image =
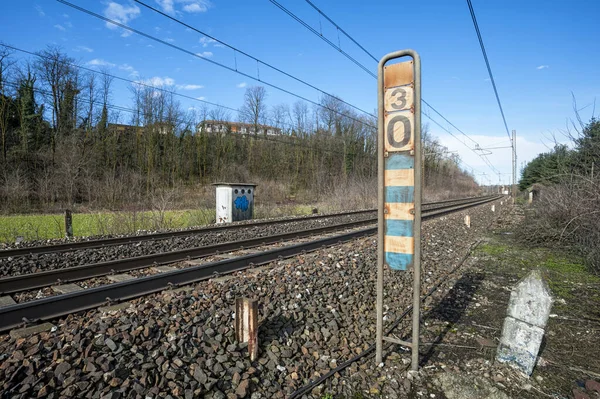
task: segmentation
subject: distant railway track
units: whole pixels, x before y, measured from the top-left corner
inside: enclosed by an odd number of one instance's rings
[[[86,249],[94,249],[120,245],[132,244],[144,241],[152,241],[203,234],[214,232],[273,225],[319,219],[332,218],[341,216],[358,215],[370,213],[376,211],[376,209],[361,210],[321,215],[313,215],[288,219],[266,220],[258,221],[250,223],[239,223],[206,227],[175,231],[119,237],[71,242],[57,244],[8,249],[4,250],[0,250],[0,258],[24,256],[37,254],[56,253],[74,251]],[[463,203],[466,201],[481,199],[483,197],[468,197],[470,198],[453,199],[422,204],[423,210],[438,209],[439,206],[454,203]]]
[[[208,246],[92,264],[8,277],[0,279],[0,293],[8,294],[31,290],[67,282],[80,281],[114,273],[152,267],[158,265],[171,264],[201,257],[262,246],[279,245],[287,241],[327,234],[344,229],[354,229],[344,233],[286,246],[269,249],[224,260],[216,261],[125,281],[30,301],[0,308],[0,332],[19,326],[24,321],[47,320],[99,306],[107,302],[107,298],[112,302],[118,302],[160,291],[170,287],[184,285],[211,278],[218,274],[227,274],[301,253],[376,233],[377,227],[358,228],[368,224],[376,223],[377,218],[364,220],[240,241],[222,243]],[[426,220],[500,199],[503,196],[495,195],[484,197],[470,198],[426,204],[427,209],[422,211],[422,219]]]

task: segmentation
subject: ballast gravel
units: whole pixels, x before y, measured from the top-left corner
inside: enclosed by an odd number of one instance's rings
[[[302,220],[295,220],[291,219],[274,225],[247,227],[240,223],[240,229],[207,232],[165,239],[148,241],[141,241],[120,245],[101,248],[80,250],[60,253],[34,254],[26,256],[0,258],[0,276],[13,276],[82,265],[153,254],[216,244],[231,241],[235,241],[310,229],[349,222],[364,220],[376,217],[375,211],[370,213],[338,216],[334,215],[316,219]]]
[[[168,291],[134,300],[128,308],[110,312],[93,310],[54,321],[55,329],[23,338],[14,338],[7,334],[0,335],[0,387],[3,397],[20,398],[199,398],[282,398],[369,347],[375,340],[376,240],[370,237],[273,263],[269,267],[237,273],[233,278],[212,280],[180,290]],[[490,223],[507,208],[496,201],[496,213],[491,212],[489,204],[425,222],[423,228],[423,293],[440,280],[447,282],[430,301],[438,300],[453,283],[443,275],[455,266]],[[406,397],[410,384],[405,370],[410,355],[396,346],[388,349],[389,356],[380,368],[371,356],[361,360],[311,390],[303,397],[320,398],[329,393],[343,397],[381,395],[385,397]],[[236,296],[253,298],[259,301],[259,359],[249,362],[245,345],[236,342],[233,327],[235,318],[234,307]],[[411,272],[386,272],[385,297],[385,323],[390,326],[411,302]],[[398,336],[406,336],[408,321],[396,330]],[[464,227],[463,218],[466,213],[471,214],[471,228]]]

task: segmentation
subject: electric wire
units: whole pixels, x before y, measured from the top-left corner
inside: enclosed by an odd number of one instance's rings
[[[274,84],[240,71],[218,62],[207,58],[169,42],[160,39],[156,37],[121,23],[69,2],[65,0],[55,0],[74,9],[129,31],[137,34],[151,40],[180,51],[192,56],[198,58],[207,62],[261,83],[268,86],[285,93],[305,101],[314,105],[350,119],[369,127],[377,129],[376,125],[370,124],[355,117],[341,112],[309,99],[303,96],[290,91]]]
[[[467,0],[467,2],[475,29],[479,42],[486,65],[490,79],[492,84],[496,99],[500,110],[506,132],[512,143],[512,141],[507,124],[505,116],[498,92],[493,75],[487,54],[480,31],[475,14],[472,4],[471,0]]]
[[[234,137],[252,138],[264,141],[267,141],[309,149],[311,150],[327,152],[347,156],[348,154],[341,151],[327,149],[317,145],[312,146],[292,141],[285,141],[262,135],[254,135],[247,133],[233,133]],[[133,115],[144,113],[143,111],[134,109],[119,105],[111,104],[104,104],[99,101],[95,102],[85,98],[78,98],[77,101],[86,104],[90,104],[100,106],[106,106],[107,109],[130,113]],[[156,121],[153,123],[168,122],[176,122],[185,125],[196,124],[189,119],[173,118],[167,118],[167,121]],[[33,91],[38,94],[46,96],[51,96],[53,92],[38,88],[33,88]],[[5,81],[2,83],[17,89],[21,86],[19,82]],[[361,155],[368,158],[376,158],[375,154],[365,153]],[[298,140],[298,138],[293,136],[287,136],[283,135],[281,136],[294,140]],[[145,128],[145,126],[139,126],[131,125],[132,128]],[[222,123],[227,124],[224,120]]]
[[[221,108],[235,112],[240,116],[241,114],[241,110],[196,98],[160,87],[147,84],[142,81],[136,81],[108,73],[104,71],[100,71],[73,63],[67,62],[62,62],[66,65],[100,75],[106,76],[129,83],[133,85],[139,85],[168,94],[170,94],[191,100]],[[52,58],[41,54],[26,50],[10,45],[4,43],[0,43],[1,46],[43,59],[52,60]],[[280,123],[284,126],[287,126],[292,130],[296,129],[296,126],[289,122],[278,122],[274,119],[268,117],[264,119],[268,122],[270,121],[273,125],[277,125]],[[138,113],[135,110],[121,106],[110,105],[108,108],[131,113]],[[340,140],[344,140],[333,137],[331,139]]]
[[[275,0],[268,0],[320,38],[325,41],[331,46],[341,51],[341,49],[313,28],[299,17],[280,4]],[[368,51],[329,17],[309,0],[304,0],[308,3],[340,31],[375,61],[378,62],[377,58]],[[429,103],[423,99],[421,101],[429,107],[434,112],[438,115],[465,137],[479,147],[479,144],[451,122]],[[447,129],[443,127],[426,113],[425,116],[468,148],[476,154],[489,166],[491,165],[490,161],[482,155],[458,138]],[[375,78],[377,78],[377,76],[368,70],[368,68],[345,53],[344,54],[349,59],[366,71]],[[492,165],[491,170],[497,171]]]
[[[318,32],[308,24],[289,10],[275,0],[268,0],[272,3],[309,30],[319,37],[324,41],[344,55],[347,58],[366,72],[375,78],[378,77],[368,68],[344,51],[337,45]]]
[[[205,36],[238,53],[250,58],[258,63],[274,70],[290,78],[315,90],[322,94],[335,99],[355,109],[356,110],[373,117],[377,117],[375,115],[337,97],[323,90],[304,80],[290,74],[278,68],[247,53],[200,30],[190,25],[147,4],[140,0],[133,0],[137,3],[185,27]]]

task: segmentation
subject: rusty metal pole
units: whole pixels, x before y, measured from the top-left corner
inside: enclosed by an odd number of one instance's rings
[[[248,343],[248,352],[251,361],[255,361],[258,356],[258,301],[245,298],[236,298],[235,331],[237,341]]]
[[[66,211],[65,209],[65,234],[67,238],[72,238],[73,236],[72,215],[72,214],[71,210],[67,209]]]

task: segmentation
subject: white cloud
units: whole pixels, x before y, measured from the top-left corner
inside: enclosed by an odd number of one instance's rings
[[[540,70],[549,68],[549,66],[547,65],[541,65],[535,68],[538,70]]]
[[[242,83],[237,84],[237,88],[243,88],[247,86],[247,83],[246,82],[242,82]]]
[[[139,8],[135,5],[128,6],[124,6],[118,3],[110,1],[104,11],[104,16],[122,24],[125,24],[129,21],[137,17],[141,12]],[[106,22],[106,27],[110,29],[119,29],[116,25]],[[129,36],[132,32],[126,31],[121,36]]]
[[[177,85],[177,88],[181,90],[196,90],[201,89],[205,86],[193,84],[186,84],[184,85]]]
[[[66,28],[63,26],[59,24],[54,25],[55,28],[61,31],[66,31]]]
[[[213,56],[213,53],[208,51],[204,51],[206,52],[196,53],[196,55],[201,57],[208,58]]]
[[[207,99],[205,97],[201,96],[200,97],[196,97],[197,100],[202,100],[200,101]]]
[[[73,51],[78,52],[86,52],[90,53],[94,51],[92,48],[86,46],[80,45],[73,49]]]
[[[71,22],[67,21],[66,23],[65,21],[65,26],[69,28],[72,28],[73,26],[73,24]]]
[[[35,5],[35,9],[40,17],[44,17],[46,15],[41,6],[39,5]]]
[[[156,0],[156,1],[162,9],[163,12],[170,14],[174,14],[180,12],[176,9],[177,4],[181,6],[181,10],[188,13],[193,13],[206,12],[213,5],[207,0]]]
[[[174,43],[175,41],[175,39],[171,38],[167,38],[163,39],[165,42],[170,43]]]
[[[61,15],[65,18],[70,18],[70,16],[68,14],[64,13]]]
[[[121,70],[128,72],[129,76],[135,77],[139,75],[138,71],[133,67],[130,65],[126,63],[121,65],[118,68]]]
[[[216,40],[204,36],[199,39],[199,43],[203,46],[201,47],[208,47],[209,44],[216,43]]]
[[[116,65],[102,59],[96,58],[97,59],[93,59],[85,64],[95,66],[113,67]]]
[[[175,85],[175,81],[173,78],[167,77],[161,77],[158,76],[147,79],[139,81],[137,81],[146,85],[155,86],[171,86]]]
[[[204,2],[196,2],[198,3],[193,3],[185,5],[184,5],[183,9],[185,12],[192,13],[205,12],[208,10],[209,4],[208,4]]]

